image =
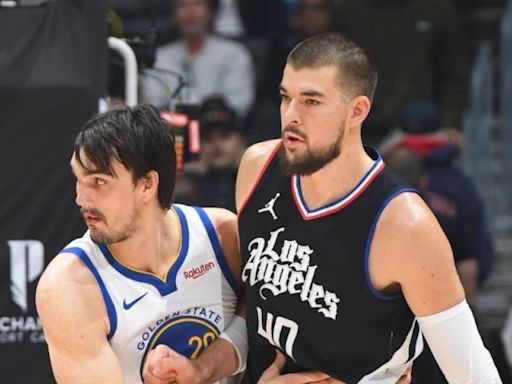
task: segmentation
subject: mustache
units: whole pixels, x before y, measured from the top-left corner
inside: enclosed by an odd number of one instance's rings
[[[83,216],[87,215],[87,214],[95,217],[101,219],[103,218],[103,214],[98,210],[93,208],[89,209],[85,209],[81,208],[80,211]]]
[[[292,133],[296,135],[301,138],[301,139],[306,141],[307,140],[307,136],[305,133],[295,126],[288,125],[283,129],[282,134],[283,134],[287,132]]]

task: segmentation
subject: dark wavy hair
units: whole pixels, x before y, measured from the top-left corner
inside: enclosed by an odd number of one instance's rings
[[[162,208],[167,209],[171,203],[175,185],[176,165],[176,156],[174,144],[174,135],[171,128],[161,118],[157,109],[149,105],[140,105],[132,108],[126,107],[99,114],[87,121],[75,139],[74,148],[74,154],[81,167],[89,173],[103,173],[116,177],[111,161],[115,159],[124,165],[124,167],[132,173],[134,182],[146,176],[149,171],[155,171],[159,174],[158,199]],[[87,167],[81,158],[84,154],[94,167],[94,169]]]

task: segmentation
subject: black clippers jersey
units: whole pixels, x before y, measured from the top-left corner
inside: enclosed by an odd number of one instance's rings
[[[347,383],[395,383],[406,365],[422,350],[422,341],[417,323],[402,295],[388,296],[376,291],[369,280],[368,265],[369,250],[376,223],[384,207],[399,193],[412,190],[387,171],[379,155],[372,148],[366,148],[368,154],[375,160],[371,168],[353,190],[342,198],[326,206],[311,210],[303,202],[299,177],[284,177],[275,151],[265,167],[255,188],[239,216],[240,239],[243,267],[242,278],[245,282],[248,304],[249,359],[244,383],[256,383],[261,374],[274,360],[276,347],[286,353],[288,360],[283,373],[313,370],[319,370]]]

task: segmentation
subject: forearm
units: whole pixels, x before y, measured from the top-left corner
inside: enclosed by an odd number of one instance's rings
[[[217,340],[204,350],[197,360],[197,366],[200,371],[200,375],[202,379],[201,383],[207,383],[214,382],[224,377],[231,376],[245,370],[248,350],[248,344],[247,331],[245,318],[245,301],[243,298],[239,303],[236,314]]]
[[[120,384],[124,383],[123,373],[116,358],[110,353],[101,353],[95,356],[81,355],[66,353],[66,351],[58,351],[54,349],[50,349],[50,358],[52,369],[56,382],[60,384],[91,383],[89,384],[99,383]]]
[[[224,339],[219,338],[202,352],[198,357],[195,362],[198,369],[201,383],[213,383],[225,377],[228,377],[232,375],[236,372],[239,365],[237,354],[232,344],[228,341]]]

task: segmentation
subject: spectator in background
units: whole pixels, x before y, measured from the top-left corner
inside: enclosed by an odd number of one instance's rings
[[[254,77],[252,61],[250,54],[240,43],[212,35],[212,23],[217,3],[212,0],[171,0],[172,19],[178,31],[179,40],[173,43],[161,47],[157,50],[155,66],[144,79],[142,92],[144,101],[160,106],[169,107],[170,97],[179,86],[178,78],[181,77],[187,84],[183,97],[186,102],[201,102],[207,97],[218,94],[222,95],[230,107],[240,116],[244,116],[254,100]]]
[[[283,68],[284,68],[288,54],[297,43],[305,39],[317,34],[329,31],[332,25],[332,20],[335,9],[334,4],[334,0],[298,0],[295,12],[289,15],[288,20],[288,32],[285,34],[274,39],[272,44],[270,58],[264,71],[264,81],[260,86],[258,94],[258,99],[269,100],[277,100],[278,94],[278,87],[282,77]]]
[[[286,28],[286,19],[288,8],[285,0],[239,0],[238,3],[240,12],[246,35],[250,37],[259,37],[263,36],[271,39],[282,35]]]
[[[460,20],[449,0],[344,0],[340,2],[334,24],[335,28],[363,44],[375,59],[379,73],[379,80],[371,113],[363,129],[363,141],[368,144],[378,145],[384,137],[398,122],[399,111],[407,102],[416,99],[426,99],[434,102],[441,107],[443,119],[441,125],[459,145],[462,145],[461,116],[465,105],[467,93],[467,61],[464,37]]]
[[[239,129],[234,113],[227,105],[223,98],[218,95],[207,99],[202,103],[201,112],[202,154],[201,162],[192,166],[186,166],[184,171],[176,180],[175,201],[192,205],[223,207],[235,213],[235,189],[236,175],[241,158],[247,146],[246,142]]]
[[[478,281],[481,282],[489,275],[494,257],[494,249],[480,196],[472,182],[455,163],[458,152],[457,146],[453,143],[441,129],[442,120],[440,109],[434,104],[428,101],[417,100],[409,102],[399,113],[399,125],[400,131],[394,135],[382,146],[382,154],[387,155],[398,148],[408,148],[413,150],[421,156],[425,164],[427,178],[423,189],[442,197],[451,203],[456,212],[457,220],[462,224],[463,237],[468,243],[465,248],[469,253],[466,258],[478,260]],[[474,273],[469,269],[466,273]]]
[[[235,213],[235,189],[236,175],[241,158],[247,146],[245,141],[237,126],[234,114],[221,97],[213,97],[206,100],[203,104],[201,114],[201,124],[203,135],[203,161],[207,172],[199,180],[200,189],[203,193],[202,203],[208,206],[224,207]]]
[[[334,4],[334,0],[299,0],[297,11],[289,20],[290,29],[295,35],[295,44],[303,39],[321,33],[326,32],[332,27],[333,15],[335,9]]]

